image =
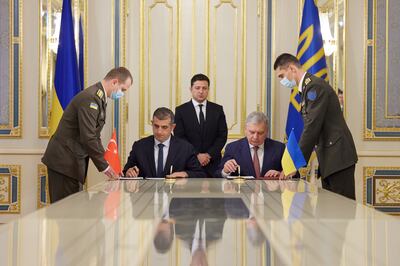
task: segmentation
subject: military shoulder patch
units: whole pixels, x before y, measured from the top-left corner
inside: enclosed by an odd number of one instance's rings
[[[90,108],[97,110],[98,110],[98,105],[96,103],[92,102],[90,104]]]
[[[317,92],[314,90],[312,90],[308,92],[307,95],[307,99],[311,101],[314,101],[317,97]]]
[[[310,78],[306,78],[304,82],[306,86],[307,85],[311,82],[311,79]]]
[[[96,95],[97,93],[97,95],[101,100],[104,94],[104,92],[100,89],[98,89]]]

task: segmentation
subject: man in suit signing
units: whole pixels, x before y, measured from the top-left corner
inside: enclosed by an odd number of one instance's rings
[[[245,176],[253,176],[256,178],[278,178],[282,170],[281,163],[281,159],[283,155],[285,147],[283,143],[268,138],[268,117],[262,112],[253,112],[247,115],[245,133],[246,137],[233,142],[226,146],[224,157],[222,159],[218,169],[216,175],[221,177],[225,177],[229,175],[238,175],[238,169],[240,165],[240,175]]]
[[[203,74],[197,74],[192,77],[190,90],[193,98],[188,102],[176,107],[176,127],[174,131],[175,136],[182,138],[193,144],[198,159],[203,169],[209,177],[212,177],[221,159],[221,151],[227,140],[227,125],[223,107],[207,100],[209,89],[209,78]]]
[[[142,176],[143,177],[164,177],[167,175],[171,177],[206,177],[196,157],[193,146],[186,141],[173,136],[172,133],[175,127],[173,112],[169,108],[162,107],[155,110],[153,116],[152,125],[153,135],[140,140],[134,143],[123,172],[125,176],[132,177]]]
[[[322,176],[322,187],[355,200],[355,188],[354,179],[355,165],[358,159],[354,142],[350,131],[345,122],[338,98],[332,87],[325,81],[305,71],[296,57],[290,54],[285,53],[278,56],[275,62],[274,68],[282,85],[291,88],[297,85],[301,95],[301,111],[304,124],[304,128],[299,143],[300,148],[303,153],[305,160],[308,161],[315,146],[319,164],[319,168]]]

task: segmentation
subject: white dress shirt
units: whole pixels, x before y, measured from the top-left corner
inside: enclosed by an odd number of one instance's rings
[[[196,100],[192,99],[192,102],[194,106],[196,112],[197,118],[200,124],[200,116],[199,118],[200,113],[200,109],[199,105],[202,104],[203,104],[202,110],[204,115],[204,120],[206,120],[206,110],[207,100],[206,100],[201,103],[197,102]]]
[[[259,144],[258,153],[257,151],[260,167],[260,174],[263,166],[264,146],[264,143],[260,145]],[[251,154],[251,161],[253,161],[254,156],[254,152],[253,145],[249,144],[249,146]],[[223,169],[221,172],[221,173],[223,177],[225,177],[229,176],[230,173],[225,173]]]
[[[163,169],[164,169],[166,162],[170,145],[171,135],[167,140],[162,143],[162,144],[164,144],[163,149]],[[154,138],[154,143],[155,141],[154,148],[154,153],[156,172],[157,172],[158,161],[158,157],[159,149],[158,144],[160,144],[161,142]]]
[[[195,251],[199,249],[206,250],[206,239],[205,224],[205,220],[201,220],[202,222],[200,225],[200,220],[197,220],[196,223],[195,233],[194,233],[193,237],[191,254],[193,255]]]
[[[305,76],[307,72],[305,72],[300,80],[298,87],[299,92],[302,92],[302,87],[304,79]]]

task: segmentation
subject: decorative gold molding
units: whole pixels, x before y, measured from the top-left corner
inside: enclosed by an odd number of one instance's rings
[[[120,101],[120,123],[119,128],[120,126],[119,142],[120,156],[122,164],[124,164],[126,155],[126,126],[128,122],[128,106],[126,97],[123,97]],[[127,32],[127,23],[128,11],[127,0],[121,0],[120,11],[119,9],[120,15],[120,23],[121,41],[119,42],[121,46],[121,51],[120,55],[121,59],[121,65],[126,67],[126,54]]]
[[[50,199],[49,195],[48,182],[48,177],[47,168],[46,166],[42,164],[38,164],[37,169],[38,169],[37,184],[37,208],[41,208],[49,205],[50,204],[49,199]],[[41,187],[43,180],[42,181],[43,176],[45,180],[45,196],[46,202],[43,202],[41,198],[42,191]]]
[[[20,213],[21,207],[21,165],[0,164],[1,171],[0,175],[0,206],[7,207],[7,210],[0,210],[0,214],[16,214]],[[8,186],[6,186],[6,180],[8,180]],[[16,197],[16,201],[12,201],[14,197]],[[3,196],[1,193],[5,193],[7,197],[3,194]],[[17,195],[13,195],[14,192]],[[13,186],[16,185],[16,187]]]
[[[8,37],[9,51],[8,55],[9,73],[9,82],[8,86],[9,93],[8,98],[9,105],[8,112],[8,125],[4,124],[0,125],[0,130],[9,130],[9,133],[0,133],[0,139],[5,138],[22,138],[22,86],[23,82],[22,75],[23,53],[23,24],[22,20],[23,12],[23,5],[22,0],[17,1],[18,14],[19,16],[17,20],[19,36],[14,36],[15,8],[15,1],[9,1],[9,8]],[[18,68],[18,88],[14,87],[15,76],[13,71]],[[14,45],[17,45],[18,49],[18,55],[17,62],[14,62],[15,53],[15,49]],[[14,105],[15,101],[14,97],[16,97],[14,90],[18,90],[18,99],[17,97],[18,107]],[[15,121],[15,113],[17,113],[17,121]]]
[[[386,208],[398,207],[400,209],[400,167],[363,167],[363,203],[369,206],[374,207],[378,207],[383,210]],[[389,213],[399,214],[399,212],[394,211],[390,209]],[[370,195],[367,195],[368,190],[370,191]],[[371,200],[368,203],[367,197]],[[370,186],[369,190],[368,189],[368,185]],[[399,174],[395,174],[398,172]]]
[[[376,91],[376,54],[377,18],[377,5],[376,0],[372,0],[372,13],[373,11],[372,24],[373,29],[372,32],[372,39],[368,39],[368,24],[371,18],[368,17],[369,0],[365,0],[364,3],[365,6],[364,11],[364,16],[365,20],[364,27],[365,42],[364,51],[364,110],[363,118],[364,134],[364,140],[375,141],[395,141],[399,140],[399,137],[376,136],[376,132],[379,131],[380,133],[389,132],[400,132],[400,128],[376,127],[376,97],[375,99]],[[371,95],[368,94],[367,86],[368,86],[367,80],[368,78],[368,61],[367,63],[368,49],[370,46],[372,49],[372,61],[371,66],[372,70],[370,74],[372,82],[371,87]],[[367,114],[371,111],[371,128],[368,128],[367,121]],[[388,28],[387,26],[388,22],[388,18],[386,15],[386,46],[388,42]],[[368,109],[368,97],[371,97],[371,110]],[[388,66],[387,53],[385,63],[387,68]],[[386,53],[388,52],[387,45],[386,47]],[[388,12],[388,8],[386,8],[386,13]],[[387,84],[387,75],[385,78]],[[387,100],[385,104],[387,107]],[[385,89],[387,87],[385,84]]]
[[[375,192],[378,197],[379,195],[379,203],[386,203],[393,202],[399,204],[400,204],[400,179],[395,180],[391,180],[383,179],[378,182],[379,186],[376,190]]]
[[[217,46],[216,42],[217,38],[217,13],[218,9],[224,4],[229,4],[234,11],[234,38],[233,42],[234,50],[234,99],[235,102],[234,107],[234,121],[230,126],[228,123],[228,130],[232,130],[233,127],[238,124],[238,41],[239,37],[238,32],[238,15],[237,8],[232,1],[227,1],[219,0],[221,1],[214,6],[213,19],[214,23],[213,28],[213,71],[212,69],[213,75],[213,79],[212,86],[214,87],[213,92],[212,98],[215,102],[216,98],[217,78]],[[244,25],[242,22],[242,35],[245,31]],[[243,17],[243,10],[241,10],[241,14]],[[242,88],[242,97],[243,95],[243,86]],[[242,74],[244,71],[242,68]],[[243,112],[243,108],[241,111]],[[243,54],[243,48],[242,51]]]

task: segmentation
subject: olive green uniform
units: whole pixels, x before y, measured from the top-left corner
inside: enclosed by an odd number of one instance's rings
[[[77,94],[71,101],[65,110],[55,133],[50,140],[42,160],[49,170],[49,185],[51,202],[53,202],[77,191],[70,191],[66,193],[63,189],[65,182],[73,182],[74,188],[78,183],[82,184],[85,182],[88,165],[88,159],[91,159],[99,171],[103,171],[109,166],[104,157],[104,149],[100,137],[101,131],[105,123],[106,113],[106,94],[100,82]],[[61,180],[64,178],[68,178],[68,180]]]
[[[358,159],[354,142],[350,131],[344,119],[336,93],[328,83],[321,79],[306,72],[302,85],[301,104],[301,109],[304,126],[303,132],[299,142],[300,147],[307,162],[315,146],[319,164],[320,172],[325,183],[340,182],[333,185],[335,189],[329,186],[325,187],[335,192],[354,199],[354,167]]]

